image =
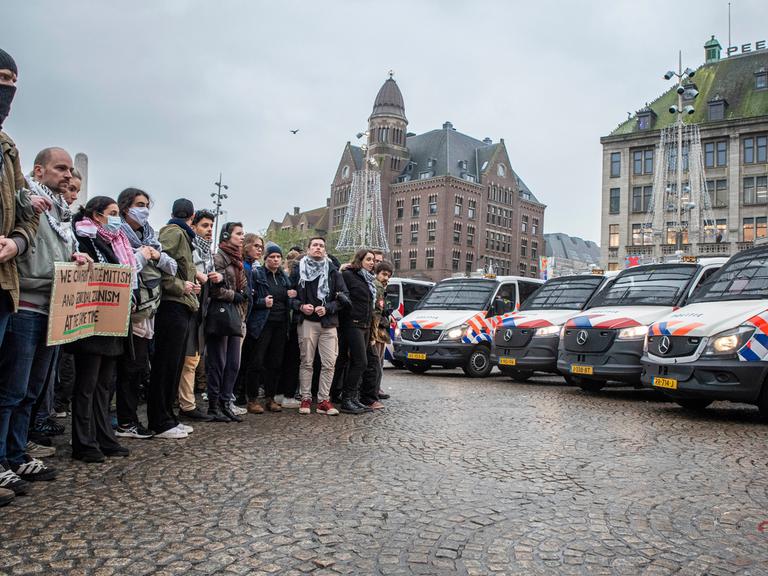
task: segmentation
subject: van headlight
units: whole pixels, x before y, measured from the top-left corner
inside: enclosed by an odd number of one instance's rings
[[[559,336],[561,340],[565,338],[567,327],[564,323],[560,331],[560,335]]]
[[[648,330],[648,326],[637,326],[633,327],[619,329],[618,332],[617,339],[622,340],[632,340],[643,339],[647,334]]]
[[[559,336],[561,330],[561,326],[557,325],[551,325],[553,326],[548,326],[536,328],[533,335],[534,338],[553,337]]]
[[[401,333],[402,331],[400,327],[398,326],[397,326],[394,331],[394,339],[399,341],[400,339],[401,341]]]
[[[469,325],[465,323],[460,326],[449,329],[444,333],[443,340],[458,341],[465,335],[469,327]]]
[[[706,356],[722,356],[733,355],[747,343],[754,333],[755,328],[751,326],[739,326],[739,327],[721,332],[709,338],[707,345],[703,353]]]

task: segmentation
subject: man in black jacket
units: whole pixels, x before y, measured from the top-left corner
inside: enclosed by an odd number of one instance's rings
[[[307,255],[299,262],[299,276],[297,301],[299,310],[302,315],[298,330],[299,344],[301,355],[300,386],[301,399],[300,414],[309,414],[311,403],[311,386],[315,353],[319,350],[321,365],[317,413],[331,415],[337,415],[338,411],[331,403],[329,397],[336,359],[338,354],[338,310],[349,301],[348,292],[340,273],[331,264],[326,254],[325,239],[321,237],[314,237],[309,240]]]

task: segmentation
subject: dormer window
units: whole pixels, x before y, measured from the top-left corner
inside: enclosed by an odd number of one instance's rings
[[[468,163],[466,160],[462,160],[458,163],[460,170],[466,171],[468,167]]]
[[[500,163],[497,167],[497,175],[500,177],[505,177],[506,175],[506,169],[505,165],[501,164]]]
[[[764,67],[755,72],[755,90],[763,90],[768,89],[768,72]]]
[[[683,101],[689,102],[695,99],[698,94],[697,87],[695,83],[690,83],[690,82],[684,85],[684,91],[682,95]]]
[[[435,165],[436,159],[432,158],[429,158],[428,161],[428,167],[432,167]]]
[[[725,109],[727,105],[727,101],[721,98],[717,97],[716,98],[708,102],[708,117],[709,121],[719,121],[725,119]]]
[[[649,108],[645,108],[637,113],[637,125],[639,130],[649,130],[653,128],[654,123],[657,116],[653,110]]]

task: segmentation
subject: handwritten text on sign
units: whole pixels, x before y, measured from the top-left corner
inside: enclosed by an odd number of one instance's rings
[[[58,345],[94,335],[111,336],[126,336],[128,332],[131,296],[131,270],[129,266],[109,264],[95,264],[90,267],[67,263],[56,263],[48,327],[48,345]]]

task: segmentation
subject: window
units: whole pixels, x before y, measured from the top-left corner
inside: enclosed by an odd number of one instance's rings
[[[520,256],[524,258],[527,257],[527,246],[528,242],[527,239],[523,238],[520,241]]]
[[[410,226],[410,241],[412,244],[417,242],[418,238],[419,222],[412,222]]]
[[[461,240],[462,224],[459,222],[454,222],[453,229],[453,243],[456,244],[460,244]]]
[[[402,219],[404,214],[404,199],[398,199],[396,202],[396,209],[397,219]]]
[[[459,270],[461,254],[459,250],[453,250],[452,255],[452,269],[454,272]]]
[[[537,265],[531,264],[531,268],[530,271],[531,277],[536,278],[538,277],[538,269]]]
[[[412,197],[411,202],[412,217],[419,217],[420,215],[420,197],[416,196],[417,197]]]
[[[620,188],[611,188],[609,195],[609,214],[620,214]]]
[[[742,230],[743,242],[749,242],[753,241],[757,238],[765,238],[768,234],[768,217],[743,218]]]
[[[409,269],[411,270],[415,270],[417,266],[417,259],[418,251],[414,249],[410,249],[412,250],[409,250]]]
[[[726,104],[724,100],[716,100],[708,103],[708,121],[716,121],[723,120],[725,116],[725,104]]]
[[[476,209],[476,200],[469,200],[468,203],[468,210],[467,215],[470,220],[471,220],[475,219]]]
[[[709,194],[711,203],[713,207],[723,207],[728,205],[728,194],[727,179],[719,179],[717,180],[707,180],[706,183],[707,190]]]
[[[755,73],[755,90],[763,90],[768,88],[768,71],[765,70],[765,68],[762,68]]]
[[[756,238],[765,238],[767,233],[768,222],[768,218],[764,217],[755,217],[755,228]]]
[[[652,245],[652,228],[650,227],[644,228],[642,224],[632,224],[632,245]]]
[[[427,222],[427,235],[428,233],[427,240],[430,242],[434,242],[436,239],[436,226],[437,222],[433,220]]]
[[[646,149],[644,150],[637,150],[633,152],[633,174],[638,175],[649,174],[653,174],[654,150],[652,149]]]
[[[743,140],[743,163],[754,163],[754,139],[750,137]]]
[[[473,271],[474,261],[474,254],[470,252],[467,252],[466,255],[465,271],[468,275],[469,274]]]
[[[521,218],[521,232],[526,233],[527,233],[528,229],[528,216],[524,214]]]
[[[506,168],[504,164],[499,164],[497,167],[497,175],[500,177],[505,177],[506,175]]]
[[[743,179],[743,205],[760,204],[764,204],[768,203],[768,176],[758,176],[756,177],[747,177]]]
[[[632,188],[632,213],[643,213],[647,211],[649,207],[652,195],[652,186],[647,186],[641,187],[637,186]]]
[[[519,264],[519,271],[520,275],[525,275],[527,270],[527,267],[525,263],[521,262]]]
[[[467,247],[471,247],[474,245],[475,233],[475,226],[470,224],[467,226],[466,243]]]
[[[395,244],[397,245],[401,245],[402,243],[402,231],[403,227],[402,224],[398,224],[396,225],[395,226]]]
[[[755,163],[766,163],[768,160],[768,136],[764,135],[759,136],[743,138],[743,162],[748,164]]]
[[[437,214],[437,194],[433,194],[429,196],[428,201],[429,201],[428,208],[428,213],[431,215]]]
[[[756,138],[757,142],[757,163],[766,163],[768,160],[768,136],[760,136]]]
[[[715,142],[706,142],[704,146],[705,168],[710,168],[726,166],[727,164],[727,141],[722,140]]]
[[[350,173],[350,169],[348,165],[345,165],[342,170],[342,178],[346,179],[347,178],[348,178]]]
[[[400,270],[401,264],[401,253],[400,251],[396,251],[394,252],[393,253],[393,261],[394,269],[396,270]]]
[[[455,216],[460,216],[462,215],[463,207],[463,198],[459,196],[455,196],[454,215]]]
[[[427,179],[432,177],[433,176],[433,172],[431,171],[424,171],[419,174],[419,179]]]
[[[532,229],[531,233],[534,234],[534,235],[538,233],[539,223],[539,219],[537,218],[533,218],[532,221]]]
[[[610,177],[614,178],[616,177],[620,177],[621,167],[621,152],[615,152],[610,154]]]
[[[531,246],[531,260],[537,261],[538,257],[538,242],[534,241],[532,241]]]
[[[666,233],[666,244],[677,244],[677,235],[678,229],[674,222],[667,222]],[[681,222],[682,234],[682,243],[687,245],[688,241],[688,233],[687,222]]]
[[[426,253],[426,268],[429,269],[433,269],[434,267],[434,262],[435,250],[432,246],[431,248],[427,248]]]
[[[619,224],[609,224],[609,248],[618,248],[620,240],[619,239]]]

